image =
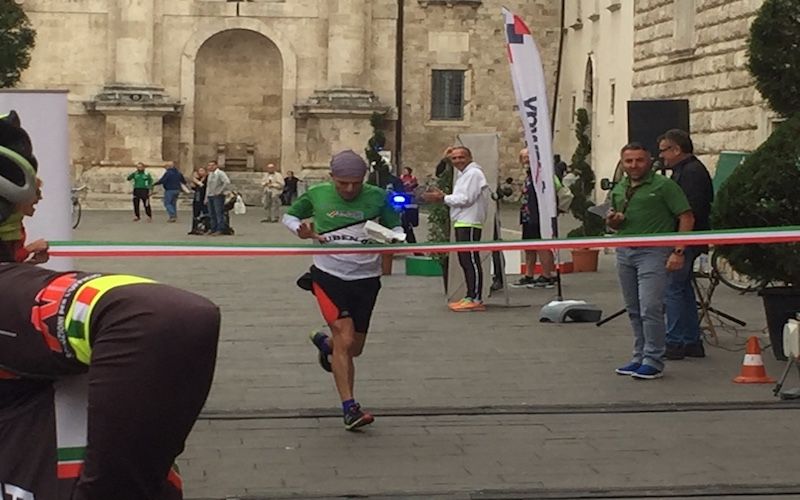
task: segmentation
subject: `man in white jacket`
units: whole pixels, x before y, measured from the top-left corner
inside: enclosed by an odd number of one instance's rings
[[[455,241],[480,241],[484,222],[485,222],[490,194],[490,189],[482,168],[473,161],[471,151],[463,146],[456,146],[447,149],[445,154],[457,171],[452,194],[447,195],[440,190],[435,189],[423,194],[423,200],[432,203],[445,203],[450,209],[450,217],[454,225]],[[449,304],[450,309],[457,312],[480,311],[486,310],[482,300],[483,274],[479,252],[468,252],[458,252],[459,263],[464,272],[467,291],[466,298]]]

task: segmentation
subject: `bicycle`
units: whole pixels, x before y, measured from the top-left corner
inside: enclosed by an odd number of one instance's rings
[[[768,283],[762,280],[758,280],[744,274],[735,271],[726,258],[712,248],[709,256],[709,260],[712,276],[728,287],[741,293],[748,293],[757,292],[766,287]]]
[[[71,188],[71,212],[72,228],[75,229],[77,228],[80,222],[82,213],[82,208],[80,200],[80,193],[86,189],[86,185],[76,188]]]

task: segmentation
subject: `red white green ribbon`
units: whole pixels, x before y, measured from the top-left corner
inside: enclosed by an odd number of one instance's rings
[[[543,240],[437,243],[382,245],[319,245],[303,244],[299,245],[187,243],[182,242],[168,243],[82,242],[51,242],[50,256],[57,257],[184,257],[188,256],[209,257],[240,257],[383,253],[399,254],[408,253],[442,253],[462,251],[490,251],[630,247],[662,247],[692,245],[728,245],[794,243],[800,242],[800,226],[776,228],[694,232],[622,237],[618,236]]]

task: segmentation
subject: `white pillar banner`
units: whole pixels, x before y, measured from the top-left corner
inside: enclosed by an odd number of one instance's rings
[[[509,62],[520,115],[523,122],[525,138],[529,152],[531,174],[536,192],[538,204],[541,233],[542,239],[552,239],[557,212],[552,145],[552,136],[547,98],[547,90],[540,53],[528,27],[522,19],[507,9],[503,9]]]

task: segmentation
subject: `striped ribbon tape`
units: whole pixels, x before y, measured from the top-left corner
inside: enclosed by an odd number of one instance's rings
[[[638,247],[657,247],[683,245],[726,245],[792,243],[800,243],[800,226],[789,227],[683,233],[673,233],[641,236],[578,238],[541,240],[405,244],[395,245],[307,245],[190,243],[186,242],[164,243],[88,242],[74,241],[50,241],[50,255],[54,257],[183,257],[187,256],[220,257],[292,256],[307,255],[383,253],[401,254],[406,253],[442,253],[458,251],[482,251]]]

